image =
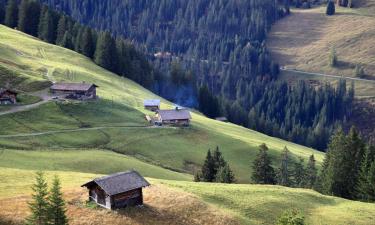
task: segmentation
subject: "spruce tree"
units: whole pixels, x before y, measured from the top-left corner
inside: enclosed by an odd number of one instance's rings
[[[305,184],[304,185],[306,173],[304,166],[304,162],[303,158],[300,157],[298,161],[294,163],[293,174],[293,182],[295,186],[299,187],[303,187]]]
[[[335,4],[333,0],[329,0],[327,4],[326,15],[330,16],[335,14]]]
[[[317,179],[317,174],[316,161],[314,155],[311,155],[309,158],[309,160],[306,167],[305,173],[304,187],[309,188],[311,188],[310,189],[314,187]]]
[[[58,22],[58,24],[56,34],[56,44],[62,46],[62,44],[64,37],[66,33],[66,32],[70,32],[68,30],[68,24],[67,17],[63,15],[64,16],[61,16]]]
[[[281,154],[281,162],[280,167],[279,167],[277,176],[278,184],[280,185],[289,187],[292,186],[292,182],[293,183],[291,179],[292,174],[290,164],[291,166],[291,162],[290,153],[286,146]]]
[[[259,148],[259,152],[256,158],[253,163],[252,168],[253,170],[251,178],[252,182],[258,184],[275,184],[275,173],[273,168],[271,165],[271,159],[268,154],[268,147],[264,144],[262,144]]]
[[[373,146],[369,146],[366,148],[366,152],[363,161],[362,161],[360,170],[356,189],[357,193],[356,197],[360,200],[365,201],[370,201],[371,197],[371,185],[375,185],[370,183],[369,182],[369,175],[371,166],[374,161],[375,163],[375,147]]]
[[[72,51],[74,47],[72,42],[72,38],[69,32],[67,30],[64,35],[62,40],[61,41],[60,46],[70,49],[72,49]]]
[[[346,138],[344,133],[342,129],[339,129],[331,138],[327,152],[325,158],[323,162],[323,166],[321,174],[321,178],[322,192],[326,194],[334,195],[339,196],[343,196],[345,187],[343,186],[345,183],[346,175],[342,168],[343,164],[344,164],[342,155],[345,151],[346,143]]]
[[[343,154],[343,159],[344,165],[342,165],[342,170],[345,171],[347,179],[344,185],[349,195],[343,197],[349,198],[354,200],[356,196],[356,187],[359,181],[361,166],[364,159],[366,148],[365,150],[365,145],[358,132],[356,128],[352,127],[347,137],[347,141],[345,150],[345,154]]]
[[[38,25],[40,18],[40,4],[37,2],[33,0],[22,0],[20,6],[19,5],[18,24],[18,28],[19,30],[24,32],[33,36],[37,36],[38,32]]]
[[[55,33],[54,20],[52,12],[47,8],[44,7],[44,8],[40,17],[40,21],[39,25],[38,36],[40,39],[45,41],[49,43],[54,43],[55,39]]]
[[[212,151],[208,150],[206,158],[204,163],[202,167],[202,175],[201,180],[205,182],[212,182],[215,180],[216,172],[217,172],[215,169],[215,162],[211,154],[211,152]]]
[[[29,204],[29,206],[31,213],[30,217],[27,219],[27,223],[31,225],[48,225],[47,221],[48,217],[48,204],[47,197],[48,195],[47,184],[45,180],[44,175],[42,172],[37,172],[36,175],[36,181],[32,188],[34,192],[32,196],[32,200]]]
[[[220,167],[216,175],[216,182],[223,183],[234,183],[235,181],[235,177],[233,172],[229,166],[230,165],[226,164],[222,167]]]
[[[48,209],[48,225],[68,225],[68,221],[66,216],[66,212],[65,203],[62,195],[60,182],[59,178],[55,175],[52,186],[50,190],[50,193],[48,197],[48,204],[49,202]]]
[[[18,9],[17,0],[8,0],[6,8],[5,15],[4,24],[9,27],[11,28],[15,28],[17,26],[18,20]]]
[[[0,24],[3,24],[4,23],[5,13],[5,9],[3,5],[0,5]]]
[[[227,164],[223,157],[221,152],[220,151],[219,147],[217,146],[213,154],[213,159],[215,163],[215,173],[217,173],[219,169],[223,167]]]
[[[94,60],[96,64],[111,71],[116,71],[117,67],[117,54],[116,45],[115,41],[109,32],[103,32],[99,35],[98,39],[95,53],[95,57]]]
[[[91,29],[87,27],[86,27],[83,32],[81,36],[80,45],[81,53],[90,58],[92,58],[95,51],[95,47],[93,38]]]

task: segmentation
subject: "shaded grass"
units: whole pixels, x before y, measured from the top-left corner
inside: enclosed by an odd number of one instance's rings
[[[307,224],[371,224],[375,216],[375,205],[371,204],[358,202],[322,195],[314,191],[301,189],[294,189],[276,186],[248,185],[237,185],[215,184],[200,183],[165,181],[161,181],[161,183],[169,185],[197,195],[206,201],[216,205],[239,216],[244,224],[273,224],[282,213],[286,210],[295,208],[300,210],[305,215]]]

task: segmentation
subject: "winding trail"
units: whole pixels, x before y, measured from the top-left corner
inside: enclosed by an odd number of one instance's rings
[[[134,125],[132,126],[113,126],[103,127],[105,126],[97,127],[83,128],[71,129],[67,129],[51,131],[40,132],[24,133],[9,135],[0,135],[0,138],[4,138],[21,137],[28,137],[39,136],[55,134],[66,133],[79,132],[84,131],[99,130],[110,129],[129,128],[142,128],[149,129],[153,128],[157,129],[158,127],[143,125]]]
[[[280,69],[281,71],[292,72],[299,74],[309,75],[325,77],[331,78],[344,79],[356,81],[360,81],[374,83],[375,85],[375,80],[363,79],[364,78],[347,77],[336,75],[324,74],[320,73],[308,72],[303,71],[294,69],[286,69],[285,67],[281,67]]]

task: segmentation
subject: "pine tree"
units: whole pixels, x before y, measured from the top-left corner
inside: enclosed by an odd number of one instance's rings
[[[47,8],[43,7],[42,12],[40,18],[39,26],[38,31],[38,36],[40,39],[45,41],[49,43],[54,43],[55,39],[55,31],[54,20],[52,12]]]
[[[235,181],[235,177],[232,170],[230,168],[228,164],[226,164],[222,167],[220,167],[216,175],[216,182],[223,183],[234,183]]]
[[[99,35],[99,37],[97,43],[94,60],[96,64],[111,71],[115,71],[117,68],[117,56],[116,45],[115,41],[109,32],[104,32]]]
[[[212,151],[208,150],[206,158],[204,163],[202,167],[202,175],[201,180],[205,182],[212,182],[215,180],[216,172],[218,171],[215,171],[215,162],[211,154],[211,152]]]
[[[365,201],[370,201],[371,197],[371,185],[375,185],[368,182],[369,174],[372,163],[375,162],[375,147],[373,146],[369,146],[366,148],[366,152],[363,161],[362,161],[360,170],[356,189],[357,193],[356,197],[360,200]]]
[[[63,46],[62,43],[65,35],[68,30],[68,22],[67,17],[63,15],[64,16],[61,16],[58,22],[57,30],[56,35],[56,44],[62,46]]]
[[[277,176],[278,180],[278,184],[284,186],[290,187],[293,183],[291,179],[292,174],[290,166],[291,162],[290,153],[286,146],[281,155],[281,162],[280,167],[279,167]]]
[[[300,157],[298,161],[294,163],[293,176],[293,182],[295,186],[299,187],[303,187],[305,184],[304,185],[306,173],[304,166],[304,162],[303,158]]]
[[[60,46],[70,49],[74,49],[72,48],[74,47],[72,42],[72,38],[69,32],[67,30],[64,35],[62,40],[61,41]]]
[[[347,137],[347,141],[345,151],[343,155],[343,160],[344,164],[342,166],[342,170],[345,171],[347,178],[344,185],[347,193],[348,191],[348,195],[342,197],[351,199],[355,199],[356,195],[356,187],[360,179],[360,175],[361,165],[364,159],[366,150],[365,145],[358,132],[356,128],[352,127]]]
[[[252,182],[256,183],[257,184],[275,184],[275,173],[273,168],[271,165],[271,159],[268,154],[268,147],[264,144],[262,144],[259,148],[259,152],[256,158],[253,163],[252,168],[253,170],[251,178]]]
[[[48,204],[49,202],[48,209],[48,225],[68,225],[68,221],[66,216],[65,214],[66,212],[65,203],[62,195],[60,182],[59,178],[55,175],[52,186],[50,190],[50,194],[48,197]]]
[[[326,14],[329,16],[334,15],[335,13],[335,4],[333,0],[329,0],[327,4]]]
[[[373,162],[372,162],[371,166],[370,166],[367,178],[368,185],[367,196],[367,200],[371,202],[374,202],[375,200],[375,161]]]
[[[223,167],[227,164],[223,157],[221,152],[220,151],[219,147],[217,146],[214,152],[213,153],[213,159],[215,163],[215,173],[217,173],[219,169]]]
[[[0,24],[3,24],[4,23],[5,13],[5,9],[3,5],[0,5]]]
[[[83,32],[81,37],[80,44],[81,53],[90,58],[92,58],[95,51],[95,47],[93,38],[91,29],[87,27],[86,27]]]
[[[27,223],[31,225],[47,225],[48,210],[48,206],[47,195],[48,195],[47,184],[45,180],[44,175],[42,172],[37,172],[36,175],[36,181],[32,188],[34,192],[32,196],[33,201],[29,203],[29,207],[31,211],[31,216],[27,219]]]
[[[345,187],[344,187],[346,176],[345,171],[342,170],[342,165],[344,164],[342,155],[345,151],[346,143],[346,138],[344,133],[342,129],[339,129],[331,138],[327,152],[325,158],[323,162],[323,166],[320,181],[321,179],[322,191],[323,193],[338,196],[343,196]]]
[[[311,155],[307,164],[305,174],[304,187],[309,188],[311,188],[310,189],[314,187],[317,179],[317,174],[316,161],[314,155]]]
[[[18,9],[17,0],[8,0],[6,8],[5,15],[4,24],[9,27],[11,28],[15,28],[17,26],[18,22]]]
[[[38,25],[40,18],[40,4],[37,2],[33,0],[22,0],[22,1],[19,7],[18,22],[18,28],[19,30],[24,32],[33,36],[37,36],[38,30]]]

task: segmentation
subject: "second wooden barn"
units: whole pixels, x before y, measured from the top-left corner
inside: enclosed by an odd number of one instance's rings
[[[146,187],[150,185],[138,172],[133,170],[131,171],[123,172],[97,178],[81,186],[83,187],[87,187],[89,191],[89,201],[94,201],[99,205],[105,208],[110,209],[115,209],[124,208],[128,206],[134,206],[143,204],[143,195],[142,188]]]

